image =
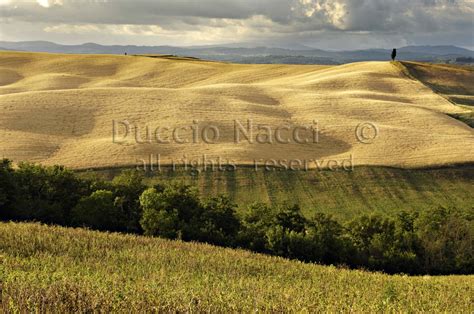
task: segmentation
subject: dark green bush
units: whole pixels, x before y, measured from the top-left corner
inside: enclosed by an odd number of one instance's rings
[[[69,224],[69,212],[77,203],[81,197],[90,193],[87,186],[84,182],[77,178],[73,172],[59,166],[45,167],[27,163],[21,163],[15,171],[13,177],[15,181],[15,191],[11,191],[13,200],[10,219],[17,220],[33,220],[47,223],[62,224]]]
[[[120,231],[124,229],[124,225],[126,221],[124,216],[116,202],[113,192],[104,190],[99,190],[94,192],[89,196],[81,198],[76,206],[72,210],[71,215],[72,225],[86,227],[98,230]]]
[[[143,192],[143,193],[140,197],[140,203],[142,207],[142,217],[140,222],[145,234],[151,236],[158,236],[173,239],[178,237],[180,229],[178,209],[174,208],[170,203],[166,196],[162,192],[158,192],[155,188],[150,188]]]
[[[322,213],[316,213],[314,217],[307,222],[307,236],[312,244],[313,249],[311,257],[311,260],[322,263],[335,264],[342,264],[348,262],[350,244],[346,236],[344,238],[344,231],[342,226],[334,219],[330,216]]]
[[[199,219],[203,213],[203,209],[199,201],[196,190],[186,185],[174,183],[160,189],[152,188],[147,190],[140,196],[140,202],[143,212],[141,221],[141,225],[146,235],[162,236],[169,238],[180,238],[184,240],[196,240],[195,238],[199,233]]]
[[[140,201],[143,211],[141,225],[145,234],[170,238],[180,238],[184,240],[193,240],[228,246],[235,244],[240,226],[240,222],[236,215],[235,209],[236,205],[231,203],[229,199],[223,196],[214,197],[203,203],[200,201],[195,190],[187,186],[180,184],[172,184],[159,189],[153,188],[147,190],[140,196]]]
[[[136,233],[140,233],[142,230],[140,224],[140,220],[142,215],[139,197],[147,187],[143,183],[143,174],[134,170],[124,170],[121,174],[115,177],[112,182],[111,190],[113,190],[115,197],[115,205],[119,207],[121,216],[123,217],[123,231]]]
[[[461,270],[465,273],[474,273],[474,230],[473,209],[464,212],[457,210],[442,208],[438,208],[421,213],[419,218],[416,222],[416,231],[421,243],[423,250],[420,257],[423,268],[432,273],[446,274],[459,272]]]
[[[266,234],[267,230],[273,226],[275,220],[276,212],[268,204],[256,203],[249,206],[242,216],[241,221],[241,228],[238,237],[238,242],[241,246],[257,252],[270,252],[267,248],[267,241]]]
[[[11,214],[11,208],[16,187],[15,188],[14,172],[11,166],[11,161],[4,159],[0,163],[0,218],[3,219],[8,218]]]
[[[305,218],[301,213],[300,207],[297,205],[287,206],[289,205],[285,205],[280,207],[275,217],[275,224],[282,227],[286,231],[299,233],[304,231],[307,222]]]
[[[208,199],[203,205],[203,211],[201,217],[198,217],[196,223],[200,228],[198,238],[199,241],[227,246],[234,246],[236,243],[237,236],[240,229],[240,221],[236,214],[236,205],[231,202],[230,199],[224,196],[219,196]]]

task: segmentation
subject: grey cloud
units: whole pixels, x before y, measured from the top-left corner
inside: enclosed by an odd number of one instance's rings
[[[295,40],[316,42],[324,40],[340,48],[350,38],[359,40],[360,45],[368,44],[376,46],[374,39],[382,47],[387,40],[411,43],[412,40],[445,42],[449,37],[455,39],[457,44],[461,43],[465,46],[474,46],[472,35],[473,29],[474,4],[473,0],[199,0],[48,0],[49,7],[41,6],[34,0],[11,0],[9,5],[0,6],[0,35],[4,40],[13,36],[6,31],[17,33],[18,40],[29,39],[33,36],[41,36],[37,39],[62,38],[58,31],[54,34],[39,31],[35,26],[61,28],[56,26],[93,24],[104,25],[158,25],[162,30],[180,32],[189,39],[186,33],[213,30],[221,36],[223,40],[230,38],[259,41],[265,39],[287,41]],[[118,42],[120,37],[118,33],[108,34],[109,27],[98,27],[99,33],[90,34],[94,39],[103,38],[102,42]],[[170,39],[157,33],[155,37],[148,36],[148,41]],[[71,32],[62,36],[70,40]],[[234,35],[237,30],[241,33],[238,37]],[[125,35],[121,38],[134,41]],[[24,29],[19,29],[18,25],[22,25]],[[85,34],[76,38],[85,38]],[[227,36],[221,34],[227,32]]]

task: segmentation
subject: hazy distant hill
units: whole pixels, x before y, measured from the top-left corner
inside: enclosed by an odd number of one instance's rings
[[[409,46],[401,48],[400,51],[404,52],[419,53],[429,54],[446,55],[454,54],[465,55],[472,55],[473,51],[467,49],[454,46],[449,46],[443,45],[445,46]]]
[[[91,43],[87,43],[79,45],[62,45],[44,41],[31,41],[27,42],[0,42],[0,49],[39,52],[65,53],[100,54],[167,54],[196,57],[206,59],[244,63],[277,63],[300,64],[335,64],[374,60],[379,61],[390,59],[391,50],[383,49],[373,49],[350,51],[329,51],[309,48],[303,45],[296,45],[294,49],[269,47],[253,47],[249,44],[235,44],[223,46],[207,46],[185,47],[161,46],[137,46],[129,45],[125,46],[115,45],[108,46]],[[458,58],[465,58],[474,57],[474,51],[454,46],[408,46],[399,49],[399,59],[415,61],[438,62],[452,61]]]

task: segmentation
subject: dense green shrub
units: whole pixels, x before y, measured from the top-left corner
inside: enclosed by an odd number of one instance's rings
[[[421,213],[416,223],[416,230],[423,249],[423,254],[420,254],[421,263],[423,263],[423,269],[426,269],[433,273],[438,273],[442,274],[455,273],[461,270],[466,273],[474,273],[474,222],[473,217],[474,209],[464,212],[457,210],[441,208],[437,208]]]
[[[267,243],[266,232],[274,224],[276,212],[269,205],[261,203],[256,203],[249,206],[243,214],[241,218],[241,228],[238,237],[238,241],[241,246],[245,247],[257,252],[270,252],[267,248]]]
[[[169,205],[162,192],[158,192],[155,188],[150,188],[143,192],[143,193],[140,197],[140,203],[143,210],[142,217],[140,222],[145,234],[151,236],[159,236],[173,239],[179,237],[179,221],[178,210]]]
[[[119,231],[123,229],[126,219],[118,206],[116,206],[116,199],[111,191],[99,190],[94,192],[89,196],[81,198],[78,203],[73,209],[71,213],[72,225],[91,228],[101,230]]]
[[[140,201],[143,211],[141,225],[146,235],[162,236],[169,238],[180,238],[184,240],[193,240],[193,236],[197,234],[199,226],[197,226],[198,220],[203,210],[198,198],[196,190],[188,186],[180,184],[171,184],[165,187],[152,188],[145,191],[140,197]]]
[[[299,206],[297,205],[287,206],[289,205],[284,205],[278,209],[278,211],[275,216],[275,220],[274,224],[282,227],[286,231],[291,232],[295,232],[299,233],[304,231],[306,226],[307,222],[305,218],[302,214]]]
[[[15,190],[11,192],[14,200],[10,210],[11,213],[8,218],[15,220],[34,220],[47,223],[62,224],[69,224],[69,212],[77,203],[81,197],[90,193],[86,184],[75,176],[73,172],[59,166],[45,167],[27,163],[20,163],[14,173]]]
[[[394,219],[377,215],[368,216],[364,215],[355,219],[349,223],[347,228],[355,253],[350,261],[353,265],[366,265],[371,269],[375,269],[384,270],[390,272],[413,272],[419,267],[416,254],[420,252],[419,242],[413,230],[413,223],[405,213],[401,213],[397,219]]]
[[[232,204],[228,198],[221,196],[209,199],[205,202],[200,202],[196,190],[181,184],[172,184],[165,187],[148,189],[140,196],[140,203],[143,209],[141,224],[145,234],[170,238],[180,238],[184,240],[193,240],[211,243],[221,245],[232,245],[236,240],[238,232],[240,228],[240,223],[235,212],[236,205]]]
[[[147,187],[143,183],[143,174],[135,170],[124,170],[121,174],[115,177],[112,182],[112,187],[115,197],[115,205],[119,207],[121,216],[123,216],[123,224],[121,227],[123,231],[138,233],[142,230],[139,222],[142,215],[139,197]]]
[[[238,233],[240,229],[240,221],[236,214],[236,205],[231,202],[230,199],[224,196],[218,196],[210,199],[203,203],[203,212],[197,223],[200,228],[198,238],[198,240],[219,245],[232,246],[236,244]]]
[[[14,173],[9,160],[4,159],[0,163],[0,219],[12,219],[13,215],[12,207],[14,200],[13,198],[16,190],[15,181],[13,177]]]
[[[344,229],[337,221],[330,216],[322,213],[316,213],[312,219],[307,222],[307,235],[313,247],[311,258],[311,260],[322,263],[337,264],[347,263],[350,249],[350,244],[348,240],[344,235]]]

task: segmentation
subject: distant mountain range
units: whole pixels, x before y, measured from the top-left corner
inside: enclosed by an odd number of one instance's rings
[[[0,50],[9,50],[39,52],[62,53],[95,54],[160,54],[195,57],[203,59],[244,63],[273,63],[296,64],[339,64],[359,61],[386,60],[390,59],[391,50],[385,49],[372,49],[348,51],[329,51],[307,47],[303,45],[297,45],[295,49],[268,47],[253,47],[246,44],[241,45],[237,44],[218,46],[177,47],[169,46],[100,45],[93,43],[87,43],[79,45],[63,45],[45,41],[6,42],[0,40]],[[405,60],[433,62],[472,62],[474,57],[474,51],[454,46],[406,46],[398,49],[398,59]]]

